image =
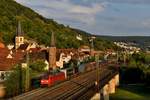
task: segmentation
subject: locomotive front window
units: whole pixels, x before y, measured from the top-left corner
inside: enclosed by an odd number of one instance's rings
[[[48,74],[47,76],[43,76],[43,79],[48,79]]]
[[[54,70],[51,70],[49,73],[49,75],[55,75],[59,73],[61,71],[57,69]]]

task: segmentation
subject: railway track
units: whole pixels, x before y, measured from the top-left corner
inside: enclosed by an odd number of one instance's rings
[[[79,91],[77,90],[83,88],[83,84],[84,86],[88,85],[85,83],[89,83],[87,82],[87,78],[86,78],[89,74],[93,74],[96,72],[94,71],[90,72],[89,72],[82,75],[82,77],[75,77],[74,79],[64,82],[53,87],[47,88],[42,88],[34,90],[30,92],[24,94],[20,96],[18,96],[12,99],[15,100],[38,100],[42,99],[43,100],[44,97],[50,95],[51,98],[54,98],[61,95],[63,96],[65,92],[67,92],[66,95],[70,89],[71,90],[75,87],[76,87],[76,91]],[[90,75],[93,77],[89,77],[88,79],[94,77],[92,76],[94,75]]]
[[[76,95],[78,92],[84,90],[82,89],[87,89],[90,84],[91,83],[95,80],[93,76],[90,76],[92,77],[87,78],[83,78],[82,81],[81,83],[80,81],[80,85],[78,82],[77,86],[71,89],[69,89],[69,91],[63,94],[56,96],[58,97],[50,100],[55,100],[53,99],[58,100],[61,98],[63,100],[69,99],[67,100],[73,99],[68,97],[71,97],[72,95]],[[74,83],[73,84],[75,83],[76,85],[76,82],[70,81]],[[88,79],[90,78],[92,80],[90,80]]]
[[[66,85],[67,81],[60,84],[61,85],[56,85],[52,87],[48,88],[48,87],[36,89],[29,92],[23,94],[19,96],[17,96],[11,99],[14,100],[33,100],[33,96],[36,97],[50,91],[60,87],[60,86],[65,85]]]
[[[82,97],[82,99],[87,97],[89,97],[85,95],[88,94],[89,96],[89,94],[94,92],[95,91],[91,91],[87,92],[87,90],[95,85],[95,82],[97,78],[96,77],[97,70],[93,70],[93,71],[88,72],[84,74],[74,78],[70,80],[68,80],[55,86],[48,88],[43,88],[37,89],[32,91],[16,97],[12,98],[14,100],[75,100],[78,98],[76,97],[81,97],[81,94],[84,93],[86,94]],[[111,72],[109,69],[102,69],[104,70],[99,69],[99,74],[101,80],[102,78],[102,80],[107,76],[112,73]]]

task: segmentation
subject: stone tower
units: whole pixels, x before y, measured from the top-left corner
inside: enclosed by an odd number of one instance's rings
[[[52,31],[51,38],[51,42],[49,50],[49,70],[56,69],[56,51],[55,40],[54,33]]]
[[[22,32],[20,20],[18,23],[16,35],[15,40],[15,49],[18,49],[21,44],[24,44],[24,37]]]

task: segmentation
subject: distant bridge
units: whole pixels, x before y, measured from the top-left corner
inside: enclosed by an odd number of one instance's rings
[[[114,93],[115,93],[115,88],[118,84],[119,86],[119,73],[117,69],[112,67],[113,68],[106,67],[109,65],[100,67],[100,66],[96,69],[95,70],[84,73],[74,78],[61,83],[49,88],[42,88],[36,89],[32,91],[28,92],[13,98],[13,100],[91,100],[109,100],[109,94]]]

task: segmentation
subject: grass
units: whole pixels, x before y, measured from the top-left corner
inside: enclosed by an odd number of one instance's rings
[[[117,89],[115,94],[110,95],[110,100],[150,100],[150,87],[145,87],[147,86],[134,84],[132,85],[122,85]]]

